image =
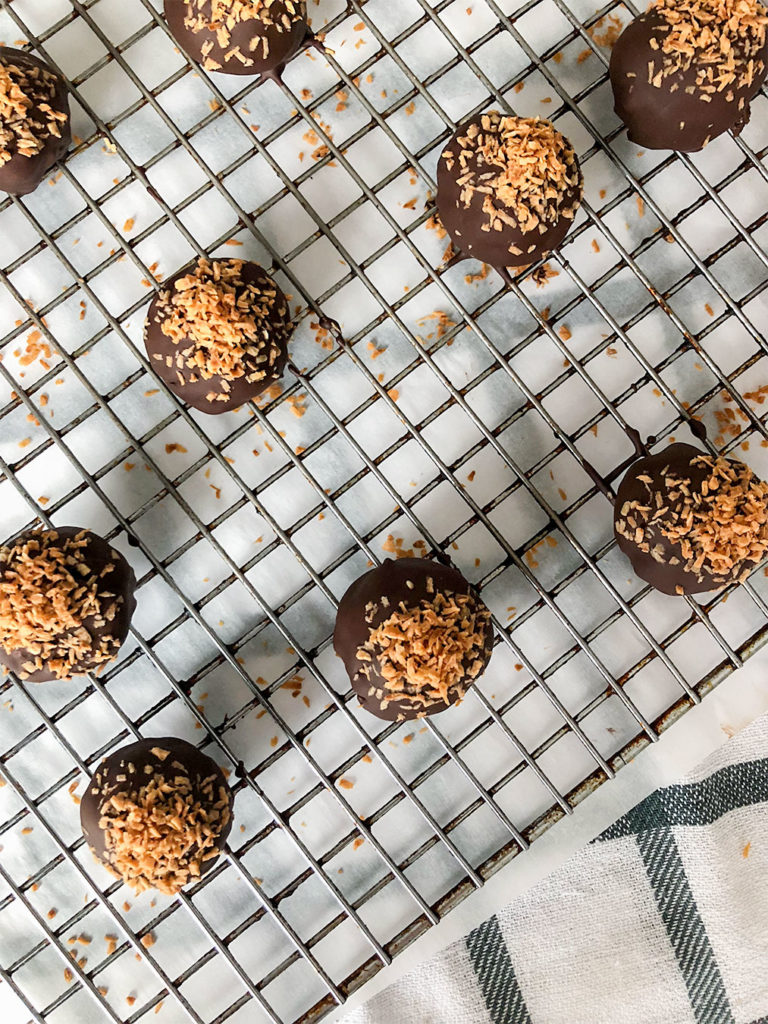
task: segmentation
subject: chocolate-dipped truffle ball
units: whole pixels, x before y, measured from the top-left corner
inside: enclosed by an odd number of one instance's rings
[[[139,741],[119,749],[104,759],[91,780],[81,801],[81,827],[93,853],[111,873],[138,892],[153,888],[171,896],[209,870],[220,853],[232,827],[232,795],[222,771],[214,761],[191,744],[179,738],[163,737]]]
[[[768,554],[768,485],[759,480],[742,461],[706,454],[690,444],[675,443],[655,455],[642,458],[630,467],[619,488],[615,503],[614,528],[619,548],[629,557],[636,575],[665,594],[692,594],[715,589],[736,581],[742,582]]]
[[[190,405],[207,413],[223,413],[255,398],[281,376],[287,360],[287,343],[293,331],[287,300],[273,279],[257,264],[240,260],[209,260],[202,258],[173,276],[157,294],[150,306],[145,327],[145,346],[152,366],[173,392]]]
[[[768,64],[768,42],[766,38],[766,8],[756,0],[654,0],[647,12],[634,19],[621,34],[612,51],[610,73],[616,112],[626,126],[630,141],[647,148],[693,152],[701,149],[711,140],[731,128],[737,135],[750,118],[750,102],[765,81]]]
[[[13,195],[25,195],[34,191],[53,166],[65,153],[71,141],[71,130],[68,97],[62,78],[38,58],[22,50],[0,47],[0,190]]]
[[[462,698],[470,684],[483,672],[491,656],[493,633],[490,613],[472,587],[457,570],[429,559],[407,558],[387,561],[363,575],[350,586],[339,604],[334,635],[334,647],[345,666],[363,708],[384,720],[411,720],[442,711]]]
[[[568,232],[581,201],[583,186],[582,176],[576,155],[569,141],[545,119],[505,116],[497,111],[488,111],[465,122],[460,126],[441,155],[438,168],[437,206],[440,218],[455,248],[498,269],[528,265],[557,247]]]
[[[164,0],[165,15],[171,32],[176,40],[192,59],[202,64],[205,70],[244,75],[279,73],[283,65],[300,50],[308,35],[305,1],[295,0]]]
[[[64,527],[51,530],[26,532],[0,549],[0,664],[20,677],[35,682],[69,678],[89,671],[99,671],[115,658],[126,636],[136,604],[134,595],[136,580],[128,561],[102,538],[87,530],[74,527]]]

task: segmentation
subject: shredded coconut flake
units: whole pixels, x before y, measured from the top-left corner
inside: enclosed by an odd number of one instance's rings
[[[61,138],[60,125],[69,120],[66,112],[55,110],[51,104],[56,97],[57,87],[57,77],[52,72],[35,64],[0,62],[0,166],[6,164],[17,153],[28,158],[38,155],[51,137]]]
[[[290,334],[287,308],[281,293],[271,281],[263,287],[245,283],[243,276],[244,260],[209,261],[201,257],[192,272],[176,280],[171,290],[161,291],[155,317],[162,331],[179,348],[175,357],[177,372],[184,368],[205,380],[220,377],[225,393],[229,382],[244,376],[252,383],[264,379],[280,354],[280,348]],[[180,385],[186,383],[183,375],[178,372]],[[220,397],[212,390],[211,401]]]
[[[200,876],[203,863],[219,854],[217,840],[230,819],[230,802],[226,788],[220,784],[216,793],[214,775],[196,784],[180,771],[168,776],[155,770],[148,780],[108,796],[101,807],[100,827],[103,833],[111,870],[138,893],[152,887],[172,896],[193,879]]]
[[[239,51],[239,46],[230,50],[231,33],[239,24],[250,21],[257,21],[265,30],[274,28],[279,33],[290,32],[296,22],[303,21],[306,16],[306,4],[297,0],[187,0],[184,23],[186,28],[196,34],[204,30],[215,32],[219,47],[226,51],[225,62],[236,59],[247,65],[254,63]],[[259,43],[263,43],[264,59],[268,57],[268,39],[256,37],[251,48],[255,50]]]
[[[562,217],[573,217],[580,203],[581,177],[573,147],[546,119],[503,116],[496,110],[483,114],[479,125],[475,120],[468,125],[466,134],[458,137],[458,181],[461,188],[461,200],[467,209],[477,193],[483,195],[483,208],[491,230],[502,230],[504,224],[518,228],[525,233],[555,224]],[[443,155],[449,162],[455,158],[450,148]]]
[[[463,696],[468,683],[479,675],[486,663],[485,651],[490,614],[487,608],[470,594],[439,592],[430,599],[423,599],[417,606],[407,607],[402,603],[394,613],[369,633],[368,641],[357,651],[357,658],[363,663],[361,669],[369,678],[384,706],[392,701],[405,701],[423,710],[437,702],[449,703]],[[378,680],[371,673],[371,662],[375,658]]]
[[[659,14],[664,22],[660,48],[663,55],[660,68],[653,64],[650,80],[654,86],[661,87],[663,79],[688,71],[694,64],[696,68],[695,84],[700,99],[710,99],[712,94],[734,86],[738,88],[750,87],[765,66],[759,55],[765,46],[768,10],[756,0],[654,0],[649,9]]]
[[[113,636],[102,636],[97,645],[85,624],[88,619],[97,627],[113,620],[123,597],[111,593],[105,585],[115,565],[109,564],[98,574],[93,571],[84,553],[91,542],[86,530],[62,539],[56,530],[27,535],[11,546],[0,547],[0,645],[8,653],[20,650],[30,653],[20,675],[25,677],[46,667],[59,678],[68,678],[83,664],[94,665],[114,659],[120,642]]]
[[[661,546],[653,544],[655,531],[679,549],[681,569],[698,576],[699,582],[707,578],[723,584],[749,574],[768,554],[768,484],[758,480],[743,462],[701,454],[690,461],[693,470],[704,469],[708,473],[698,487],[693,486],[690,478],[666,467],[662,470],[663,490],[647,475],[637,476],[648,494],[645,502],[624,502],[617,525],[617,532],[661,562],[666,560]]]

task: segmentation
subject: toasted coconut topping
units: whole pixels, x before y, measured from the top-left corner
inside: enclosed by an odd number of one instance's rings
[[[617,532],[658,561],[677,566],[683,571],[695,574],[700,582],[709,579],[722,584],[745,577],[768,555],[768,484],[758,480],[743,462],[701,454],[690,461],[692,470],[706,473],[700,484],[693,485],[690,478],[664,467],[661,474],[663,489],[649,476],[638,476],[648,495],[646,502],[625,501],[616,525]],[[655,542],[660,535],[673,545],[677,554],[667,555],[664,546]]]
[[[232,31],[241,23],[252,21],[256,23],[250,50],[254,51],[262,44],[264,60],[268,57],[269,47],[265,32],[272,29],[280,33],[290,32],[294,24],[306,19],[306,3],[298,0],[186,0],[185,28],[197,34],[203,30],[216,33],[218,46],[227,52],[224,56],[225,64],[234,58],[247,66],[254,62],[237,47],[230,49]],[[258,29],[264,29],[260,35]]]
[[[4,165],[17,153],[30,159],[41,152],[51,137],[61,138],[60,125],[68,121],[67,112],[55,110],[51,104],[55,100],[57,91],[57,77],[53,72],[33,64],[0,63],[0,166]]]
[[[281,345],[286,343],[290,332],[287,306],[282,295],[271,280],[262,287],[245,283],[242,271],[245,264],[242,260],[209,261],[201,257],[192,272],[176,280],[171,289],[160,292],[155,317],[162,331],[178,348],[175,360],[180,386],[187,382],[180,370],[186,369],[196,379],[221,378],[224,392],[229,390],[226,383],[245,376],[250,384],[263,380],[279,357]],[[209,396],[211,402],[221,397],[213,390]]]
[[[482,210],[488,216],[488,230],[501,230],[507,225],[526,233],[539,228],[543,231],[563,217],[572,218],[580,204],[582,178],[573,148],[566,138],[546,119],[503,116],[497,111],[489,111],[481,117],[480,124],[472,120],[464,134],[443,155],[452,170],[454,160],[458,160],[457,175],[462,205],[468,209],[476,193],[483,195]]]
[[[175,761],[176,774],[167,774],[148,765],[151,776],[135,777],[133,765],[129,764],[124,779],[133,774],[132,785],[106,796],[102,804],[99,826],[103,831],[108,863],[114,873],[138,893],[151,887],[172,896],[190,881],[200,876],[202,864],[221,853],[216,843],[231,817],[229,793],[223,785],[216,785],[217,776],[192,780]],[[94,781],[97,787],[100,783],[98,774]]]
[[[429,599],[424,599],[416,606],[407,608],[403,601],[394,613],[370,632],[368,640],[358,650],[357,657],[362,663],[361,671],[367,675],[383,706],[392,701],[404,701],[423,709],[437,702],[450,703],[464,696],[467,685],[481,673],[485,665],[490,611],[472,595],[439,592]],[[375,661],[375,673],[371,672],[371,661]]]
[[[659,33],[661,60],[649,63],[649,82],[660,89],[664,79],[696,67],[695,90],[700,99],[711,100],[711,94],[733,87],[748,88],[764,70],[764,62],[758,58],[766,42],[767,9],[757,0],[653,0],[649,10],[658,13],[665,23]]]
[[[109,575],[116,567],[109,563],[97,574],[91,567],[86,553],[91,540],[86,530],[62,539],[55,530],[26,535],[11,546],[0,547],[0,646],[8,653],[21,650],[30,655],[20,675],[25,677],[44,668],[49,669],[59,678],[69,678],[83,665],[93,666],[113,659],[121,643],[111,635],[102,636],[97,645],[85,623],[96,629],[113,620],[123,598],[108,590]]]

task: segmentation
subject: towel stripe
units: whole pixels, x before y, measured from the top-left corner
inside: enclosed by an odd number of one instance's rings
[[[733,1024],[734,1019],[728,1000],[724,983],[687,877],[677,844],[670,829],[664,828],[641,832],[636,840],[643,860],[657,906],[676,956],[678,967],[685,983],[693,1012],[697,1024]]]
[[[768,758],[759,760],[726,766],[702,781],[663,788],[653,793],[602,833],[594,842],[635,835],[649,829],[689,825],[695,826],[710,824],[731,810],[768,801]]]
[[[494,916],[469,933],[466,938],[466,945],[492,1024],[531,1024],[531,1020],[522,994],[520,990],[507,947],[500,930],[498,919]]]

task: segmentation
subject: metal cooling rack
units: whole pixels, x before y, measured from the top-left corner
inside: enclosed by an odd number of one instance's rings
[[[697,601],[663,598],[640,585],[612,544],[610,505],[582,469],[586,459],[610,477],[631,453],[631,426],[656,443],[689,438],[690,416],[708,424],[712,450],[735,451],[766,476],[764,401],[768,111],[761,95],[741,139],[721,138],[696,157],[638,152],[614,118],[606,73],[611,27],[632,15],[621,5],[594,10],[580,0],[315,2],[310,14],[333,52],[296,57],[280,86],[205,75],[174,50],[154,0],[15,0],[1,4],[0,36],[28,43],[65,74],[72,93],[75,145],[48,185],[26,199],[0,202],[0,500],[3,539],[34,523],[90,525],[122,549],[137,570],[139,611],[120,659],[99,677],[34,687],[9,676],[0,687],[0,965],[3,1021],[311,1021],[324,1015],[626,763],[765,641],[768,593],[762,571],[742,587]],[[461,706],[425,723],[385,725],[361,712],[329,644],[337,600],[350,581],[388,552],[445,553],[478,587],[494,613],[498,639],[490,669]],[[440,149],[459,120],[490,105],[549,116],[576,144],[587,182],[586,202],[562,251],[509,288],[474,263],[446,266],[430,203]],[[101,757],[118,743],[171,732],[196,740],[229,771],[238,794],[231,848],[204,880],[178,898],[135,898],[94,864],[79,835],[76,796]],[[141,346],[141,324],[155,282],[202,252],[254,258],[273,269],[298,310],[292,373],[257,406],[215,418],[189,412],[152,375]],[[340,321],[343,339],[318,329],[322,314]]]

